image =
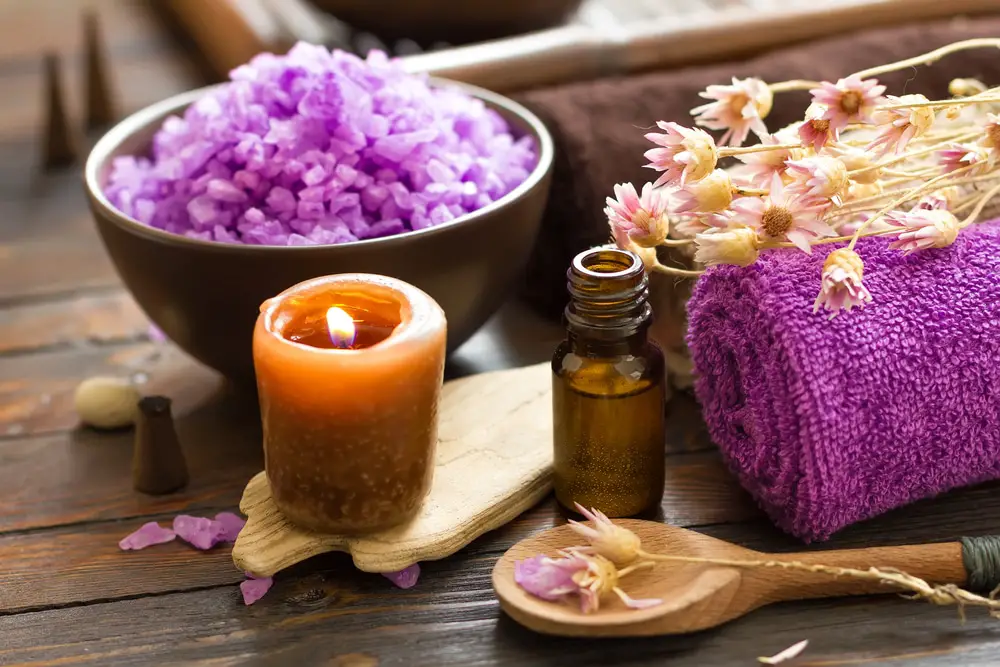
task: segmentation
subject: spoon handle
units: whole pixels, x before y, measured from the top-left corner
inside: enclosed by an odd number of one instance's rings
[[[771,560],[787,562],[792,561],[804,564],[865,570],[871,567],[900,570],[934,584],[952,583],[987,592],[1000,583],[1000,537],[962,538],[957,542],[778,554],[765,554]],[[767,573],[771,590],[768,596],[772,601],[891,592],[891,586],[879,582],[790,569],[769,569]]]

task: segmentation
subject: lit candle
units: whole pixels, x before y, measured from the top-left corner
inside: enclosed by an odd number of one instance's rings
[[[437,427],[437,409],[445,361],[446,323],[443,311],[431,297],[408,283],[387,277],[364,274],[345,274],[309,280],[294,286],[264,303],[255,328],[253,350],[264,433],[265,467],[275,504],[292,523],[323,532],[348,533],[380,530],[406,521],[416,513],[431,484]]]

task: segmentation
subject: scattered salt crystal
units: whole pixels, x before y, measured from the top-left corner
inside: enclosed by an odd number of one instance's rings
[[[397,572],[383,573],[381,574],[388,579],[399,588],[406,589],[413,587],[417,582],[421,571],[419,562]]]
[[[205,241],[270,245],[343,242],[422,229],[474,211],[507,194],[524,180],[538,161],[532,137],[514,138],[502,117],[457,88],[430,86],[426,76],[407,73],[401,63],[375,50],[364,60],[346,52],[300,43],[284,55],[262,54],[230,73],[231,81],[198,100],[179,117],[166,118],[155,136],[150,157],[121,156],[115,159],[106,192],[115,207],[146,225]],[[344,226],[315,234],[315,225],[292,226],[292,220],[340,221]]]
[[[176,536],[175,532],[171,530],[162,528],[157,522],[153,521],[144,524],[138,529],[124,538],[118,543],[121,550],[139,550],[153,545],[162,544],[174,540]]]

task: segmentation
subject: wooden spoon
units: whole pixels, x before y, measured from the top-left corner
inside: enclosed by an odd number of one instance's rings
[[[584,540],[565,524],[518,542],[503,555],[493,569],[492,581],[503,610],[517,622],[540,633],[563,636],[611,637],[679,634],[717,626],[764,605],[780,601],[824,597],[899,592],[894,587],[877,582],[780,568],[747,568],[698,563],[658,562],[655,567],[632,572],[621,580],[620,587],[633,598],[660,598],[664,603],[644,610],[629,609],[614,595],[603,597],[599,611],[583,615],[575,598],[560,602],[548,602],[530,595],[514,582],[514,562],[540,554],[553,555],[560,549],[584,544]],[[963,561],[963,546],[960,542],[777,554],[764,554],[686,529],[649,521],[616,519],[616,523],[635,532],[641,538],[643,550],[650,553],[718,559],[798,561],[805,564],[862,569],[871,567],[896,568],[934,584],[954,583],[963,586],[969,577]]]

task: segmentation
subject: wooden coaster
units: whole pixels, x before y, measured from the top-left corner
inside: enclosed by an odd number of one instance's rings
[[[291,525],[274,505],[265,472],[254,476],[245,491],[239,507],[248,519],[232,550],[234,563],[240,569],[262,578],[318,554],[334,551],[350,552],[357,567],[366,572],[395,572],[421,561],[440,559],[453,554],[484,533],[500,527],[540,501],[551,488],[552,447],[551,372],[548,362],[523,368],[485,373],[445,383],[441,397],[436,468],[432,488],[419,514],[407,524],[380,533],[350,537],[317,533]]]

